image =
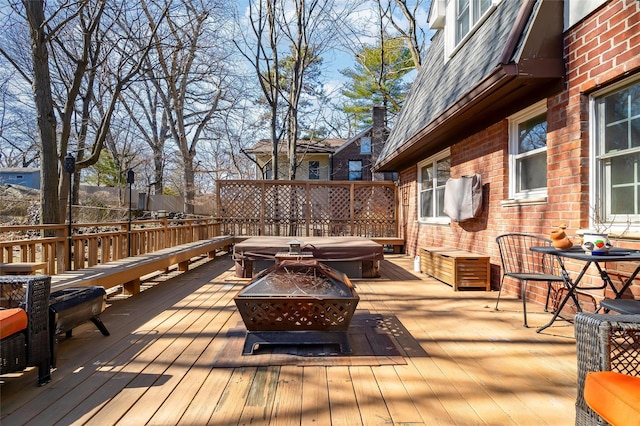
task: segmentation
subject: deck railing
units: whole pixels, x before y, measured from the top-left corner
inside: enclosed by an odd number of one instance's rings
[[[220,236],[220,224],[212,219],[181,219],[177,220],[162,218],[163,219],[133,221],[129,232],[129,222],[93,223],[72,224],[72,269],[75,270],[128,257],[147,253],[188,243]],[[67,270],[69,224],[56,225],[24,226],[0,226],[0,263],[25,262],[46,262],[51,275]],[[41,235],[56,235],[50,238]]]

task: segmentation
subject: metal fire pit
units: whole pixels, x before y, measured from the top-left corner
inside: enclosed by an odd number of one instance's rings
[[[256,345],[279,344],[297,345],[302,344],[338,344],[342,353],[351,353],[347,335],[347,331],[357,305],[359,297],[347,276],[315,260],[284,260],[262,272],[245,288],[238,293],[234,299],[248,332],[243,350],[243,354],[252,354]]]

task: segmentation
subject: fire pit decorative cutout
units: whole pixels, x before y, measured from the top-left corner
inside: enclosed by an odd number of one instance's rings
[[[278,344],[338,344],[342,353],[351,353],[347,335],[347,331],[359,300],[358,296],[352,284],[346,275],[315,260],[284,260],[262,272],[245,288],[238,293],[234,299],[248,332],[243,350],[243,354],[252,354],[255,345]]]

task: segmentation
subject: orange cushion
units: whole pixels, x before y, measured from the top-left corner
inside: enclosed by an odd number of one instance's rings
[[[25,329],[26,329],[28,321],[26,312],[22,309],[18,308],[14,308],[10,309],[0,309],[0,339],[2,339]]]
[[[588,405],[605,420],[614,426],[619,425],[640,425],[640,377],[631,376],[616,372],[606,371],[600,372],[589,372],[586,378],[584,390],[584,398]]]

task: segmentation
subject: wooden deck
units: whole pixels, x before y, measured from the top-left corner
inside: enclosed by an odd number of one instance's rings
[[[203,265],[183,273],[176,272],[134,297],[113,301],[101,317],[112,334],[105,338],[90,322],[74,330],[72,339],[61,337],[57,370],[53,372],[53,382],[37,388],[35,371],[5,381],[0,388],[1,425],[135,424],[229,425],[242,424],[331,425],[426,424],[553,425],[574,424],[576,365],[573,326],[561,320],[541,334],[522,327],[521,301],[505,296],[498,312],[493,310],[497,293],[480,291],[453,291],[451,287],[412,271],[413,259],[402,255],[391,255],[381,264],[382,279],[355,280],[361,300],[351,329],[353,356],[321,355],[333,348],[299,347],[269,347],[250,356],[241,356],[242,323],[232,298],[246,282],[237,281],[229,255],[202,261]],[[530,326],[544,325],[550,315],[531,303]]]

